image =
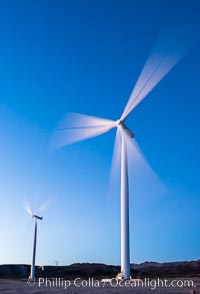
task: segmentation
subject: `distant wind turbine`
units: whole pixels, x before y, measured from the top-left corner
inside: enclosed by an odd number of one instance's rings
[[[26,210],[29,214],[34,220],[34,230],[33,247],[32,259],[30,275],[29,279],[33,280],[35,277],[35,265],[36,253],[37,235],[37,221],[42,219],[44,218],[33,213],[31,208],[28,202],[26,202],[25,207]],[[37,212],[37,214],[42,212],[46,207],[46,205],[44,202],[40,207]]]
[[[133,132],[129,129],[125,123],[127,118],[133,110],[153,89],[182,58],[197,42],[196,32],[192,31],[187,28],[172,28],[163,33],[163,34],[156,44],[146,62],[120,118],[116,121],[74,113],[69,114],[62,124],[53,134],[51,140],[51,145],[52,149],[57,149],[66,145],[94,137],[107,132],[113,128],[117,128],[115,144],[121,153],[121,238],[121,277],[125,279],[130,279],[130,253],[129,230],[129,188],[128,165],[128,157],[127,150],[132,142],[129,140],[135,137]],[[136,150],[135,144],[133,144],[133,150]]]

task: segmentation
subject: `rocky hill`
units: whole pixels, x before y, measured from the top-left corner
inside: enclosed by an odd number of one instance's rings
[[[67,279],[72,279],[78,277],[88,278],[91,277],[97,278],[108,277],[115,277],[120,271],[120,266],[93,263],[77,263],[67,266],[44,266],[43,268],[36,266],[36,277],[47,277],[52,278],[61,277]],[[169,262],[168,263],[146,262],[139,264],[131,264],[131,272],[134,277],[175,277],[185,277],[200,276],[200,260],[195,261]],[[22,265],[0,265],[0,278],[28,278],[30,273],[30,265]]]
[[[156,262],[146,262],[139,264],[132,264],[132,269],[138,270],[137,271],[137,275],[148,276],[171,277],[175,277],[186,276],[190,277],[191,276],[199,276],[200,274],[200,260],[196,260],[198,261],[191,261],[171,262],[160,263]]]

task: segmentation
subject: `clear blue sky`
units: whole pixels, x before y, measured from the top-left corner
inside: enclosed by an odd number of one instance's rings
[[[160,32],[167,26],[188,23],[200,27],[200,1],[150,1],[146,0],[58,1],[49,0],[19,1],[1,1],[0,9],[0,167],[0,263],[31,263],[33,224],[24,209],[24,199],[28,199],[35,209],[46,199],[51,199],[48,210],[43,213],[44,219],[39,225],[38,232],[37,264],[51,264],[58,259],[62,265],[77,262],[101,262],[113,264],[120,264],[120,228],[119,197],[108,197],[109,175],[113,148],[114,132],[61,149],[51,154],[48,153],[49,138],[56,123],[69,111],[84,113],[117,120],[122,111],[140,72]],[[200,259],[200,188],[199,173],[200,159],[199,152],[200,148],[199,127],[200,92],[199,57],[200,48],[199,43],[165,78],[134,111],[128,119],[129,126],[133,129],[140,147],[151,165],[168,188],[167,194],[139,208],[134,207],[134,191],[131,192],[131,262],[141,262],[146,260],[166,261]],[[145,185],[145,178],[140,185]]]

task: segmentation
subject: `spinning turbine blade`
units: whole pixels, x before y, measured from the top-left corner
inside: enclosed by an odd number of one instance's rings
[[[44,202],[43,202],[36,212],[36,214],[40,214],[46,210],[48,209],[49,205],[49,200],[48,200]]]
[[[128,156],[129,180],[130,191],[134,191],[134,205],[137,210],[153,202],[160,197],[167,193],[167,188],[157,175],[150,165],[146,160],[139,147],[135,139],[131,141],[127,136],[126,141],[127,150]]]
[[[28,201],[26,201],[25,204],[24,209],[25,207],[25,209],[32,218],[33,214],[32,210]]]
[[[134,206],[136,209],[140,209],[152,203],[158,199],[158,198],[167,193],[167,188],[157,175],[145,158],[137,143],[135,139],[131,140],[127,135],[126,137],[126,142],[128,162],[129,183],[130,197],[134,196]],[[119,194],[120,188],[120,177],[121,155],[121,142],[120,133],[118,129],[117,130],[115,140],[110,177],[109,191],[108,192],[110,197],[114,197]],[[132,196],[131,191],[134,191]],[[112,199],[114,202],[116,198]]]
[[[66,117],[58,126],[55,130],[51,138],[50,145],[50,149],[53,150],[60,148],[66,145],[72,144],[76,142],[88,139],[105,133],[114,127],[115,127],[115,121],[110,120],[81,114],[69,113]]]
[[[108,119],[101,118],[93,116],[82,114],[70,112],[68,113],[67,113],[63,120],[59,123],[58,127],[61,128],[75,128],[94,127],[107,126],[108,124],[112,124],[113,122],[112,120]]]
[[[145,64],[143,69],[137,81],[122,115],[121,120],[125,120],[128,115],[153,89],[167,74],[188,52],[191,48],[192,49],[197,42],[199,38],[197,34],[196,30],[190,30],[189,28],[185,28],[180,28],[174,29],[169,29],[163,33],[163,34],[158,40]]]
[[[118,128],[117,128],[114,145],[113,152],[111,167],[110,174],[109,188],[108,191],[109,196],[115,194],[115,188],[119,193],[120,183],[120,178],[121,154],[121,145],[120,132]]]

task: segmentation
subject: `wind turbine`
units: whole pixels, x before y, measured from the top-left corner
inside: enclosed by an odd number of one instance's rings
[[[127,118],[133,110],[153,89],[197,42],[196,32],[192,31],[187,28],[173,28],[165,31],[158,40],[149,57],[146,62],[120,118],[116,121],[85,115],[72,113],[68,115],[54,132],[51,139],[51,149],[57,149],[66,145],[94,137],[107,132],[113,128],[117,128],[115,143],[120,150],[121,154],[121,238],[121,277],[125,279],[130,279],[130,252],[129,229],[129,187],[128,166],[128,162],[130,159],[128,155],[128,150],[130,143],[130,139],[134,139],[134,134],[125,124]]]
[[[25,208],[30,215],[34,220],[34,230],[33,247],[32,259],[30,275],[29,279],[32,280],[35,278],[35,267],[36,251],[37,235],[37,221],[42,219],[44,218],[33,213],[28,202],[26,202],[25,207]],[[41,211],[41,208],[44,206],[42,205],[38,211]]]

